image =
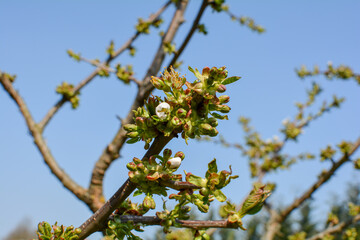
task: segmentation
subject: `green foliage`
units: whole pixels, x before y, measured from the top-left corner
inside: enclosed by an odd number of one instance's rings
[[[50,224],[46,222],[42,222],[38,224],[37,236],[38,235],[38,240],[74,240],[78,239],[78,235],[79,235],[81,231],[79,228],[75,228],[72,226],[67,227],[63,226],[64,225],[58,226],[56,222],[54,225],[50,226]]]
[[[109,220],[108,224],[108,228],[106,230],[106,234],[107,240],[121,240],[125,238],[129,240],[141,240],[141,238],[135,235],[130,231],[134,230],[139,232],[143,232],[143,231],[140,227],[140,225],[137,225],[130,222],[122,222],[119,215],[115,215],[113,219],[114,220]]]
[[[127,143],[134,143],[141,140],[145,141],[146,150],[153,139],[161,133],[167,136],[173,133],[180,133],[187,143],[188,138],[194,138],[201,135],[216,136],[218,133],[216,127],[218,123],[217,119],[227,119],[227,115],[221,115],[215,112],[228,113],[231,108],[223,103],[229,102],[229,96],[216,96],[217,92],[222,93],[227,90],[224,84],[232,83],[240,78],[238,77],[227,78],[227,72],[224,67],[218,68],[204,68],[202,73],[189,67],[189,70],[193,72],[197,79],[192,83],[187,82],[185,77],[180,77],[178,73],[172,68],[165,70],[161,77],[152,77],[151,81],[155,88],[164,91],[166,97],[163,101],[160,97],[150,97],[145,103],[145,107],[140,107],[134,111],[135,115],[135,124],[128,124],[123,127],[128,131],[127,135],[130,139]],[[188,89],[183,89],[184,84]]]
[[[312,76],[322,75],[326,77],[326,78],[330,80],[335,78],[344,80],[353,79],[360,85],[360,75],[353,72],[353,70],[349,67],[345,65],[339,65],[338,67],[334,67],[332,63],[330,62],[329,62],[326,70],[321,72],[318,66],[314,66],[313,70],[308,70],[303,64],[300,69],[296,69],[297,75],[301,78]]]
[[[206,28],[204,24],[202,24],[198,25],[197,29],[198,27],[198,32],[203,34],[206,35],[208,34],[206,33],[208,33]]]
[[[132,65],[122,66],[119,64],[117,64],[115,68],[116,68],[116,74],[117,78],[126,84],[129,84],[134,74],[133,70]]]
[[[136,30],[140,33],[149,34],[150,32],[150,26],[154,26],[155,28],[159,28],[163,21],[162,19],[156,19],[156,20],[152,22],[143,20],[144,19],[140,18],[139,17],[137,25],[135,26]]]
[[[157,194],[167,196],[167,188],[160,185],[158,180],[181,180],[181,175],[173,174],[179,166],[181,162],[185,157],[182,152],[178,152],[171,158],[171,149],[165,149],[162,156],[157,155],[141,160],[135,157],[132,162],[127,164],[127,168],[130,170],[128,174],[131,181],[138,184],[138,193],[145,193],[150,195]],[[159,163],[155,160],[159,159]]]
[[[57,93],[62,95],[64,99],[65,99],[71,103],[73,109],[76,109],[79,105],[79,96],[77,96],[81,93],[77,92],[74,93],[74,85],[70,84],[66,83],[68,82],[63,82],[61,85],[57,86],[56,91]]]
[[[163,48],[166,54],[167,53],[169,55],[170,55],[176,52],[175,44],[168,42],[164,42],[163,47]]]
[[[70,57],[74,59],[74,60],[79,62],[81,59],[81,57],[80,53],[76,54],[70,49],[68,50],[67,51],[67,52],[69,56]]]

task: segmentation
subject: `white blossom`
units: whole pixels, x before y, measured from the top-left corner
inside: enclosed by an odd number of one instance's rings
[[[166,162],[168,163],[170,168],[178,168],[180,166],[181,162],[182,161],[180,157],[174,157],[176,158],[171,158]]]
[[[162,120],[166,119],[170,110],[170,105],[168,103],[164,102],[160,103],[156,108],[156,115]]]

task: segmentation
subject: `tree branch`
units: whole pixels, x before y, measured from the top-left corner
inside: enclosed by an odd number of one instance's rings
[[[206,221],[196,220],[176,220],[177,223],[181,225],[181,227],[191,228],[195,229],[212,228],[230,228],[237,229],[238,227],[236,224],[230,223],[226,220],[210,220]],[[161,225],[161,219],[156,216],[143,216],[125,215],[121,215],[120,218],[121,222],[132,222],[136,224],[153,225]]]
[[[334,226],[330,227],[319,233],[307,239],[308,240],[317,240],[322,239],[327,235],[331,234],[338,233],[342,232],[343,230],[351,225],[356,223],[360,221],[360,214],[357,215],[345,222],[340,223]]]
[[[34,140],[34,142],[43,158],[46,164],[50,169],[51,171],[62,184],[66,188],[72,192],[77,198],[83,201],[87,204],[91,203],[86,190],[86,189],[77,184],[74,180],[69,177],[63,169],[61,169],[51,153],[41,133],[41,130],[35,122],[31,114],[24,101],[19,94],[13,87],[12,83],[6,76],[0,72],[0,82],[5,90],[15,102],[19,108],[21,113],[25,120],[28,128]]]
[[[202,4],[200,8],[194,21],[193,22],[192,26],[183,42],[179,49],[176,51],[173,57],[168,66],[169,69],[169,67],[174,65],[178,59],[180,55],[181,55],[185,48],[188,44],[190,40],[197,28],[201,18],[205,10],[208,5],[208,0],[203,0]]]
[[[56,113],[63,105],[66,101],[67,102],[66,98],[61,98],[48,112],[40,122],[38,125],[42,132],[46,126],[51,119]],[[141,33],[140,32],[136,32],[124,45],[114,52],[114,54],[110,55],[109,56],[104,62],[100,63],[101,66],[105,66],[107,65],[132,45],[133,43]],[[102,67],[98,67],[87,77],[78,84],[74,89],[74,93],[78,92],[95,78],[98,74],[101,69],[102,71]],[[159,9],[156,13],[151,15],[147,21],[152,22],[156,20],[165,10],[171,3],[171,1],[168,1],[164,6]]]
[[[294,200],[292,204],[291,204],[286,208],[278,214],[271,216],[265,238],[267,240],[273,239],[276,233],[279,229],[280,225],[290,214],[294,210],[300,206],[303,202],[311,197],[313,193],[331,178],[334,174],[342,165],[348,161],[350,156],[355,153],[355,152],[360,146],[360,138],[353,143],[351,150],[348,153],[343,155],[328,171],[322,173],[319,177],[317,181],[307,190],[298,198]]]
[[[79,236],[79,240],[85,239],[88,236],[95,232],[103,229],[104,225],[108,218],[111,213],[132,193],[136,188],[136,184],[127,179],[125,182],[109,200],[99,209],[87,220],[79,227],[82,231]],[[166,137],[162,135],[158,136],[154,141],[150,148],[146,153],[143,158],[149,158],[150,156],[159,154],[164,147],[175,135],[173,135]]]
[[[168,29],[161,42],[157,52],[145,76],[138,89],[136,97],[126,118],[122,120],[122,124],[110,144],[105,149],[93,168],[89,189],[90,194],[94,200],[94,205],[99,208],[104,203],[101,201],[103,194],[103,179],[106,171],[114,160],[119,157],[119,152],[123,145],[126,139],[126,131],[121,127],[126,124],[133,123],[133,119],[134,115],[133,111],[139,107],[143,106],[145,99],[147,99],[153,89],[154,89],[150,81],[151,76],[157,75],[163,62],[165,55],[163,47],[163,42],[171,42],[173,39],[179,27],[184,21],[183,17],[188,1],[179,1],[176,11]]]

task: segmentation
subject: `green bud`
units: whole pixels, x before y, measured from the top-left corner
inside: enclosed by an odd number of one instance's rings
[[[212,132],[213,128],[210,124],[206,123],[203,123],[199,125],[200,132],[203,134],[207,135]]]
[[[221,93],[225,92],[226,90],[226,86],[221,84],[220,84],[218,88],[217,89],[218,92]]]
[[[180,157],[182,161],[183,159],[184,161],[185,156],[186,155],[182,152],[181,151],[177,152],[174,156],[175,157]]]
[[[172,125],[177,127],[181,125],[182,123],[182,122],[178,117],[174,117],[171,119],[171,123]]]
[[[146,196],[143,201],[143,206],[147,208],[154,209],[155,209],[156,205],[154,199],[150,196]]]
[[[126,124],[125,126],[124,124],[124,129],[129,132],[137,131],[138,129],[138,127],[134,124]]]
[[[137,169],[136,164],[133,162],[131,162],[127,164],[126,167],[131,171],[133,171]]]
[[[139,136],[139,132],[130,132],[125,135],[130,138],[135,138]]]
[[[181,108],[177,110],[176,115],[177,116],[180,118],[185,118],[187,114],[187,111],[185,109]]]
[[[244,216],[249,214],[252,215],[260,211],[266,198],[270,196],[270,191],[265,187],[267,186],[260,183],[255,183],[254,186],[253,190],[251,191],[249,195],[244,202],[240,210],[241,216]]]
[[[213,127],[214,127],[218,126],[218,122],[217,119],[212,117],[212,118],[207,119],[206,122],[212,126]]]
[[[220,111],[222,113],[228,113],[231,109],[229,106],[225,105],[216,105],[215,107],[216,111]]]
[[[230,97],[227,95],[223,95],[219,97],[219,100],[221,104],[226,103],[228,103],[230,101]]]

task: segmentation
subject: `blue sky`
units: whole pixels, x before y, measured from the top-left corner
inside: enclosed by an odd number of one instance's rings
[[[293,70],[303,64],[310,67],[317,64],[324,69],[329,59],[336,65],[343,63],[353,67],[356,72],[360,72],[359,44],[360,40],[359,15],[360,2],[356,1],[266,1],[227,1],[233,14],[249,16],[267,29],[266,33],[260,35],[230,20],[226,14],[213,13],[209,8],[201,22],[206,24],[209,35],[196,34],[181,57],[184,63],[181,69],[190,81],[194,79],[187,66],[202,68],[206,66],[227,66],[230,75],[239,75],[243,78],[228,89],[227,94],[231,96],[230,105],[232,109],[229,121],[220,123],[219,131],[230,141],[242,142],[243,133],[236,120],[242,115],[250,117],[254,125],[266,139],[278,134],[282,119],[295,115],[294,102],[305,100],[305,89],[311,86],[311,80],[300,81]],[[162,5],[163,1],[75,1],[4,1],[0,2],[0,70],[18,75],[14,85],[25,100],[34,118],[38,121],[59,98],[54,88],[63,81],[76,84],[88,75],[93,68],[87,64],[74,62],[65,53],[70,48],[88,58],[106,58],[105,50],[112,39],[119,48],[134,32],[134,26],[138,17],[146,18]],[[77,226],[90,216],[90,211],[58,182],[43,162],[28,133],[23,119],[14,103],[1,88],[0,93],[0,159],[2,163],[0,170],[0,202],[3,208],[0,220],[0,239],[26,216],[32,219],[34,225],[43,220]],[[116,116],[126,116],[137,87],[124,85],[112,77],[107,79],[97,78],[80,93],[80,108],[75,111],[66,104],[54,118],[44,133],[45,138],[58,162],[80,185],[87,186],[94,163],[119,126]],[[285,150],[295,154],[305,150],[315,153],[328,144],[335,144],[342,140],[356,140],[360,134],[359,87],[353,82],[327,81],[322,78],[315,78],[324,88],[319,103],[336,93],[347,100],[341,109],[334,111],[313,123],[300,138],[298,144],[289,144]],[[186,158],[180,169],[203,175],[208,161],[216,157],[221,168],[225,169],[231,164],[240,178],[232,183],[227,191],[232,202],[240,202],[251,188],[251,182],[245,158],[237,151],[206,143],[191,142],[187,147],[180,138],[169,145],[175,152],[181,150],[185,152]],[[272,197],[272,201],[285,205],[316,180],[316,175],[328,165],[312,161],[296,165],[288,172],[280,172],[269,176],[268,180],[279,182],[278,190]],[[151,35],[141,36],[134,44],[138,51],[137,57],[131,58],[125,53],[116,62],[133,65],[137,78],[142,78],[159,44],[159,37],[153,29]],[[142,143],[124,147],[121,152],[122,157],[111,166],[105,179],[105,193],[108,198],[126,178],[127,171],[124,165],[135,156],[142,156],[144,152]],[[360,180],[359,175],[348,164],[337,173],[333,180],[315,195],[315,205],[320,206],[330,202],[332,194],[343,194],[347,182]],[[187,20],[174,40],[179,46],[201,1],[192,1],[185,16]],[[174,9],[170,7],[165,14],[165,28]],[[320,208],[319,215],[326,216],[326,208]]]

